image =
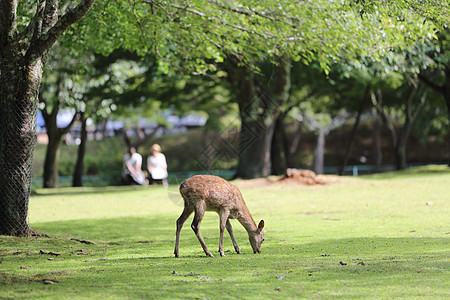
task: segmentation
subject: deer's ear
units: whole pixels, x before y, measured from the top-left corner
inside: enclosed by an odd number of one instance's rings
[[[264,220],[261,220],[259,223],[258,227],[258,231],[261,232],[264,227]]]

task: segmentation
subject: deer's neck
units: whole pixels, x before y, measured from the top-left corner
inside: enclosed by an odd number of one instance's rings
[[[257,227],[250,213],[246,207],[241,211],[241,213],[237,219],[242,225],[246,230],[248,233],[256,231]]]

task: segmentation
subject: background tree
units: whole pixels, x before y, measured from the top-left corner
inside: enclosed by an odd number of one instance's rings
[[[427,64],[421,64],[421,70],[418,77],[426,84],[443,97],[447,110],[448,117],[447,126],[447,137],[449,141],[448,148],[448,164],[450,167],[450,31],[448,27],[444,30],[441,30],[438,35],[438,39],[425,45],[417,45],[415,51],[421,53],[425,53],[430,60],[432,61]],[[415,58],[416,61],[421,58],[423,59],[423,55]]]
[[[73,112],[73,116],[71,121],[63,126],[56,122],[58,115],[62,109],[70,107],[70,104],[74,105],[74,101],[69,100],[73,99],[68,91],[67,86],[71,80],[67,78],[68,74],[60,70],[52,72],[53,78],[53,82],[48,78],[43,79],[44,83],[42,86],[42,90],[39,95],[40,109],[45,123],[46,133],[48,137],[48,142],[46,150],[46,154],[44,163],[43,184],[43,188],[53,188],[58,187],[58,179],[59,175],[58,168],[59,149],[66,135],[72,127],[77,118],[77,111]]]
[[[387,125],[391,134],[394,147],[396,162],[396,168],[399,170],[406,168],[406,158],[407,154],[406,149],[407,142],[414,122],[423,106],[425,103],[427,96],[427,88],[423,88],[419,89],[419,83],[417,78],[415,79],[411,79],[408,94],[402,93],[400,92],[406,88],[396,90],[396,92],[400,94],[399,98],[402,99],[401,106],[403,109],[403,121],[399,132],[397,132],[394,120],[391,119],[387,109],[383,105],[383,99],[386,98],[387,93],[380,90],[376,92],[371,91],[371,98],[373,103],[377,110],[378,114],[380,114]]]

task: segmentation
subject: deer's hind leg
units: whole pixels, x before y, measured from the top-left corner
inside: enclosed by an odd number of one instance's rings
[[[219,248],[219,252],[221,256],[224,256],[223,245],[223,240],[224,232],[230,213],[228,210],[222,210],[219,212],[220,222],[220,229]]]
[[[179,257],[179,247],[180,233],[184,223],[194,210],[195,209],[191,206],[185,206],[183,211],[181,215],[177,220],[176,225],[177,223],[176,238],[175,249],[174,251],[175,257]]]
[[[206,255],[211,256],[209,257],[214,257],[207,247],[205,242],[200,231],[200,225],[202,220],[204,216],[205,208],[202,206],[199,206],[195,207],[195,213],[193,221],[191,225],[192,230],[193,230],[197,237]]]

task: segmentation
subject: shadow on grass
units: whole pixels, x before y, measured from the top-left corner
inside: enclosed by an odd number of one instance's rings
[[[131,248],[156,248],[161,249],[166,248],[172,254],[174,244],[176,227],[176,218],[165,216],[157,217],[129,217],[109,219],[94,219],[32,224],[33,229],[50,234],[54,237],[65,239],[72,238],[89,241],[96,244],[123,246]],[[322,240],[310,243],[292,243],[288,240],[280,239],[268,232],[262,247],[263,253],[261,257],[275,257],[279,255],[292,255],[296,257],[310,257],[323,258],[338,257],[350,259],[365,259],[364,255],[370,256],[377,255],[382,255],[386,257],[394,257],[398,254],[408,254],[422,256],[426,253],[442,254],[450,248],[450,240],[443,232],[442,237],[367,237],[341,238],[326,240]],[[186,221],[181,234],[181,240],[180,251],[182,256],[190,251],[198,249],[198,253],[192,254],[194,257],[203,256],[203,252],[197,239],[190,228],[191,218]],[[218,248],[219,232],[216,218],[210,218],[203,223],[202,232],[208,246],[214,254]],[[253,255],[248,239],[247,233],[237,224],[233,223],[237,240],[239,245],[247,258],[247,254]],[[224,242],[227,253],[235,255],[228,233],[225,233]],[[189,250],[184,252],[183,247]],[[164,254],[161,258],[168,257]]]
[[[114,186],[92,187],[69,187],[65,188],[45,189],[38,189],[33,191],[32,194],[33,197],[46,196],[52,196],[73,195],[88,194],[111,193],[118,193],[134,191],[139,191],[155,189],[155,187],[147,186],[129,185],[127,186]],[[162,187],[156,187],[157,188],[162,189]]]

